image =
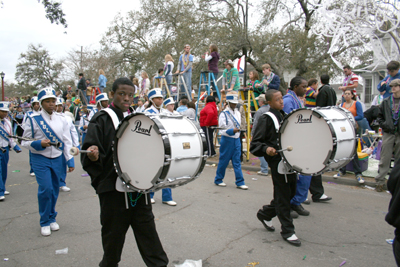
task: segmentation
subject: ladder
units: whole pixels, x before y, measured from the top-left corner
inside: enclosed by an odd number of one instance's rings
[[[189,92],[184,78],[183,76],[184,75],[180,73],[178,74],[173,74],[173,76],[177,76],[178,78],[178,80],[176,84],[177,88],[177,92],[176,94],[177,98],[176,101],[178,101],[180,100],[180,96],[181,94],[185,94],[185,92],[181,92],[181,87],[183,87],[186,92],[186,94],[190,103],[191,99],[192,101],[191,92]]]
[[[243,106],[245,110],[246,114],[246,121],[247,129],[246,142],[247,146],[246,153],[246,160],[249,161],[250,153],[249,149],[250,147],[250,140],[251,132],[250,128],[251,122],[251,111],[250,107],[251,105],[251,101],[253,101],[255,108],[256,112],[258,109],[258,105],[256,99],[255,101],[254,89],[246,87],[239,89],[240,95],[241,95],[241,99],[245,102]],[[246,99],[245,94],[247,91],[247,101],[245,101]]]
[[[207,92],[207,95],[211,95],[211,84],[214,86],[214,90],[212,92],[216,92],[218,96],[218,99],[221,99],[221,95],[218,88],[217,83],[216,79],[215,81],[214,73],[209,71],[202,71],[200,74],[200,79],[198,93],[198,100],[196,103],[196,122],[198,119],[198,115],[197,117],[198,111],[198,106],[200,99],[201,91],[202,87],[205,87],[205,92]]]
[[[167,93],[167,98],[171,96],[167,82],[165,78],[165,76],[157,76],[159,77],[154,77],[153,86],[153,88],[156,88],[156,83],[158,84],[157,88],[161,88],[164,95],[164,89],[163,87],[164,85]]]

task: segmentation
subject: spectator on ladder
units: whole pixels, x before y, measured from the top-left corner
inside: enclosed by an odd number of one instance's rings
[[[222,85],[222,92],[226,92],[224,91],[227,90],[227,92],[234,91],[238,91],[240,88],[240,83],[239,74],[238,70],[234,67],[232,60],[228,60],[224,62],[225,68],[223,72]]]
[[[214,157],[217,155],[216,154],[213,141],[214,131],[214,127],[218,127],[218,113],[216,104],[214,96],[207,96],[206,100],[206,104],[200,113],[200,120],[199,118],[200,125],[204,132],[206,137],[208,154],[209,157]]]
[[[150,88],[150,82],[149,77],[147,73],[148,72],[143,71],[141,74],[142,80],[140,84],[139,98],[140,96],[141,98],[146,96]]]
[[[279,90],[280,84],[280,79],[278,75],[274,74],[271,70],[271,66],[269,64],[266,64],[262,65],[262,71],[264,75],[262,79],[262,84],[264,91],[265,92],[270,89],[274,89]]]
[[[248,85],[249,89],[253,90],[254,94],[255,99],[256,98],[263,93],[263,86],[262,86],[260,81],[259,80],[259,75],[257,71],[255,70],[251,70],[249,73],[249,78],[250,80],[247,85]],[[256,110],[255,106],[254,101],[251,101],[250,106],[252,117]],[[259,106],[258,102],[257,101],[257,106]]]
[[[183,77],[188,91],[188,93],[190,93],[192,89],[192,73],[193,55],[190,54],[190,45],[186,44],[184,48],[184,53],[180,56],[178,66],[176,73],[180,73]],[[182,85],[181,91],[185,93],[184,85]]]
[[[202,56],[208,64],[208,68],[209,72],[212,72],[214,76],[214,79],[217,80],[219,71],[218,68],[218,62],[220,58],[220,56],[218,52],[218,48],[217,45],[213,44],[211,44],[209,48],[210,53],[206,52],[204,56]]]
[[[165,77],[168,87],[169,90],[171,90],[172,76],[172,72],[174,68],[174,61],[171,55],[169,54],[168,53],[165,57],[165,61],[164,72]]]
[[[86,80],[83,73],[79,73],[79,79],[77,87],[78,90],[78,94],[80,97],[79,93],[79,89],[80,91],[81,89],[82,95],[86,100],[87,98],[87,89]],[[72,101],[74,101],[73,99]]]
[[[106,76],[105,78],[105,73],[103,69],[100,69],[99,72],[99,76],[98,80],[100,92],[103,93],[106,86],[107,80]]]
[[[108,107],[108,101],[109,101],[108,97],[106,93],[103,93],[96,96],[96,107],[91,110],[88,117],[89,122],[95,114],[99,111]]]

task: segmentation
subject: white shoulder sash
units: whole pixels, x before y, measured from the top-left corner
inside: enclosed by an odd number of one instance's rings
[[[273,120],[276,131],[278,134],[280,127],[280,125],[276,117],[273,113],[268,111],[269,112],[263,113],[267,115]]]
[[[119,124],[119,120],[117,115],[116,114],[113,110],[109,108],[106,108],[101,110],[104,111],[108,113],[108,114],[111,118],[113,122],[115,130],[116,129],[117,129]]]

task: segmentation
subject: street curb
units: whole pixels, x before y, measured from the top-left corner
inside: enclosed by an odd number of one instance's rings
[[[375,187],[375,182],[373,178],[365,178],[364,176],[365,183],[363,184],[359,184],[355,178],[349,178],[345,177],[335,178],[333,176],[327,175],[322,175],[322,179],[324,182],[328,182],[331,184],[338,184],[352,186],[362,186],[367,185],[373,187]],[[257,175],[257,173],[260,169],[261,168],[257,167],[242,165],[242,170],[244,170],[256,172],[255,175],[261,177],[261,175]],[[208,160],[207,159],[206,164],[213,165],[214,163],[216,167],[218,165],[218,161],[212,161]],[[233,168],[232,164],[230,163],[229,163],[227,168]]]

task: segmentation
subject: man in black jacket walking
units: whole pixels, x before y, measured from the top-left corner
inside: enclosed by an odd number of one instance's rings
[[[319,107],[335,106],[336,105],[337,97],[335,92],[331,86],[329,84],[330,76],[327,74],[322,74],[320,78],[322,86],[319,90],[318,95],[316,99],[316,106]]]
[[[80,90],[81,90],[83,94],[84,100],[82,99],[81,101],[87,105],[88,103],[86,91],[87,89],[86,80],[83,74],[84,73],[79,73],[79,77],[78,86],[77,84],[78,91]],[[78,92],[79,96],[81,96],[82,95]]]

